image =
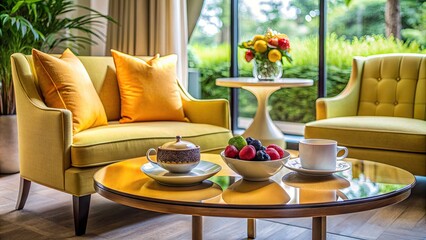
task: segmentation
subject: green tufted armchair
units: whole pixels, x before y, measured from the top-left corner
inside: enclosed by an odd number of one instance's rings
[[[390,164],[407,170],[416,175],[426,176],[426,54],[384,54],[365,57],[354,57],[353,62],[353,67],[350,79],[345,89],[337,96],[330,98],[321,98],[316,101],[317,120],[306,124],[305,131],[305,138],[319,138],[334,139],[340,144],[349,148],[349,157],[375,161]]]

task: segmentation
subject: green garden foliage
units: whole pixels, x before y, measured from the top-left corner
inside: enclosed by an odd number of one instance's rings
[[[377,0],[373,1],[369,0],[354,0],[348,5],[338,4],[331,8],[328,17],[328,30],[335,33],[340,36],[346,36],[346,38],[351,39],[354,37],[358,37],[375,34],[385,35],[385,12],[386,0]],[[426,46],[426,4],[425,0],[406,0],[400,1],[401,21],[401,29],[402,40],[406,42],[416,40],[424,49]]]
[[[318,68],[318,45],[317,38],[311,38],[291,40],[293,63],[284,65],[283,77],[290,78],[302,78],[313,79],[315,83],[313,87],[305,87],[281,89],[273,94],[269,99],[270,113],[272,119],[281,121],[300,122],[304,123],[315,120],[315,102],[317,98]],[[377,54],[397,52],[416,53],[426,53],[425,49],[421,50],[420,45],[416,42],[405,43],[391,38],[387,39],[381,36],[365,36],[351,40],[332,34],[327,37],[327,97],[335,96],[343,90],[349,79],[351,71],[352,60],[354,56],[367,56]],[[210,47],[195,45],[191,49],[200,61],[196,63],[201,75],[202,98],[210,99],[215,98],[229,98],[229,88],[216,86],[215,82],[216,78],[229,77],[230,64],[229,55],[229,45],[220,45],[216,47]],[[239,100],[239,109],[241,117],[253,117],[257,107],[257,101],[249,91],[241,90]],[[244,51],[240,50],[239,55],[239,70],[240,76],[252,77],[252,64],[244,61]]]

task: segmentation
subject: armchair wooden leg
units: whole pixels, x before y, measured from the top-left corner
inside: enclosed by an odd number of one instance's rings
[[[25,179],[21,177],[20,178],[20,184],[18,196],[15,208],[17,210],[22,210],[26,202],[29,192],[31,184],[31,181]]]
[[[86,231],[87,222],[90,204],[91,195],[87,195],[85,196],[73,196],[73,211],[74,217],[75,235],[78,236],[84,235]]]

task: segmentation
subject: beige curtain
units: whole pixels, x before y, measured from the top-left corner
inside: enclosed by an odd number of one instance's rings
[[[202,7],[203,9],[204,0],[187,0],[187,9],[188,29],[188,42],[190,38],[190,37],[192,34],[201,13]]]
[[[156,54],[165,55],[174,53],[178,55],[177,75],[183,86],[187,89],[187,42],[188,36],[186,0],[114,0],[109,2],[109,15],[118,21],[118,24],[109,24],[108,27],[106,48],[107,50],[106,54],[110,55],[109,49],[115,49],[131,55],[146,56],[152,56]]]

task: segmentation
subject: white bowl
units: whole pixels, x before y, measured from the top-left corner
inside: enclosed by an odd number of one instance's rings
[[[255,161],[251,160],[251,161],[225,157],[223,150],[220,154],[224,162],[235,172],[243,177],[243,179],[251,181],[266,181],[272,176],[279,172],[290,157],[290,153],[284,150],[284,154],[283,158],[277,160],[261,161]]]

